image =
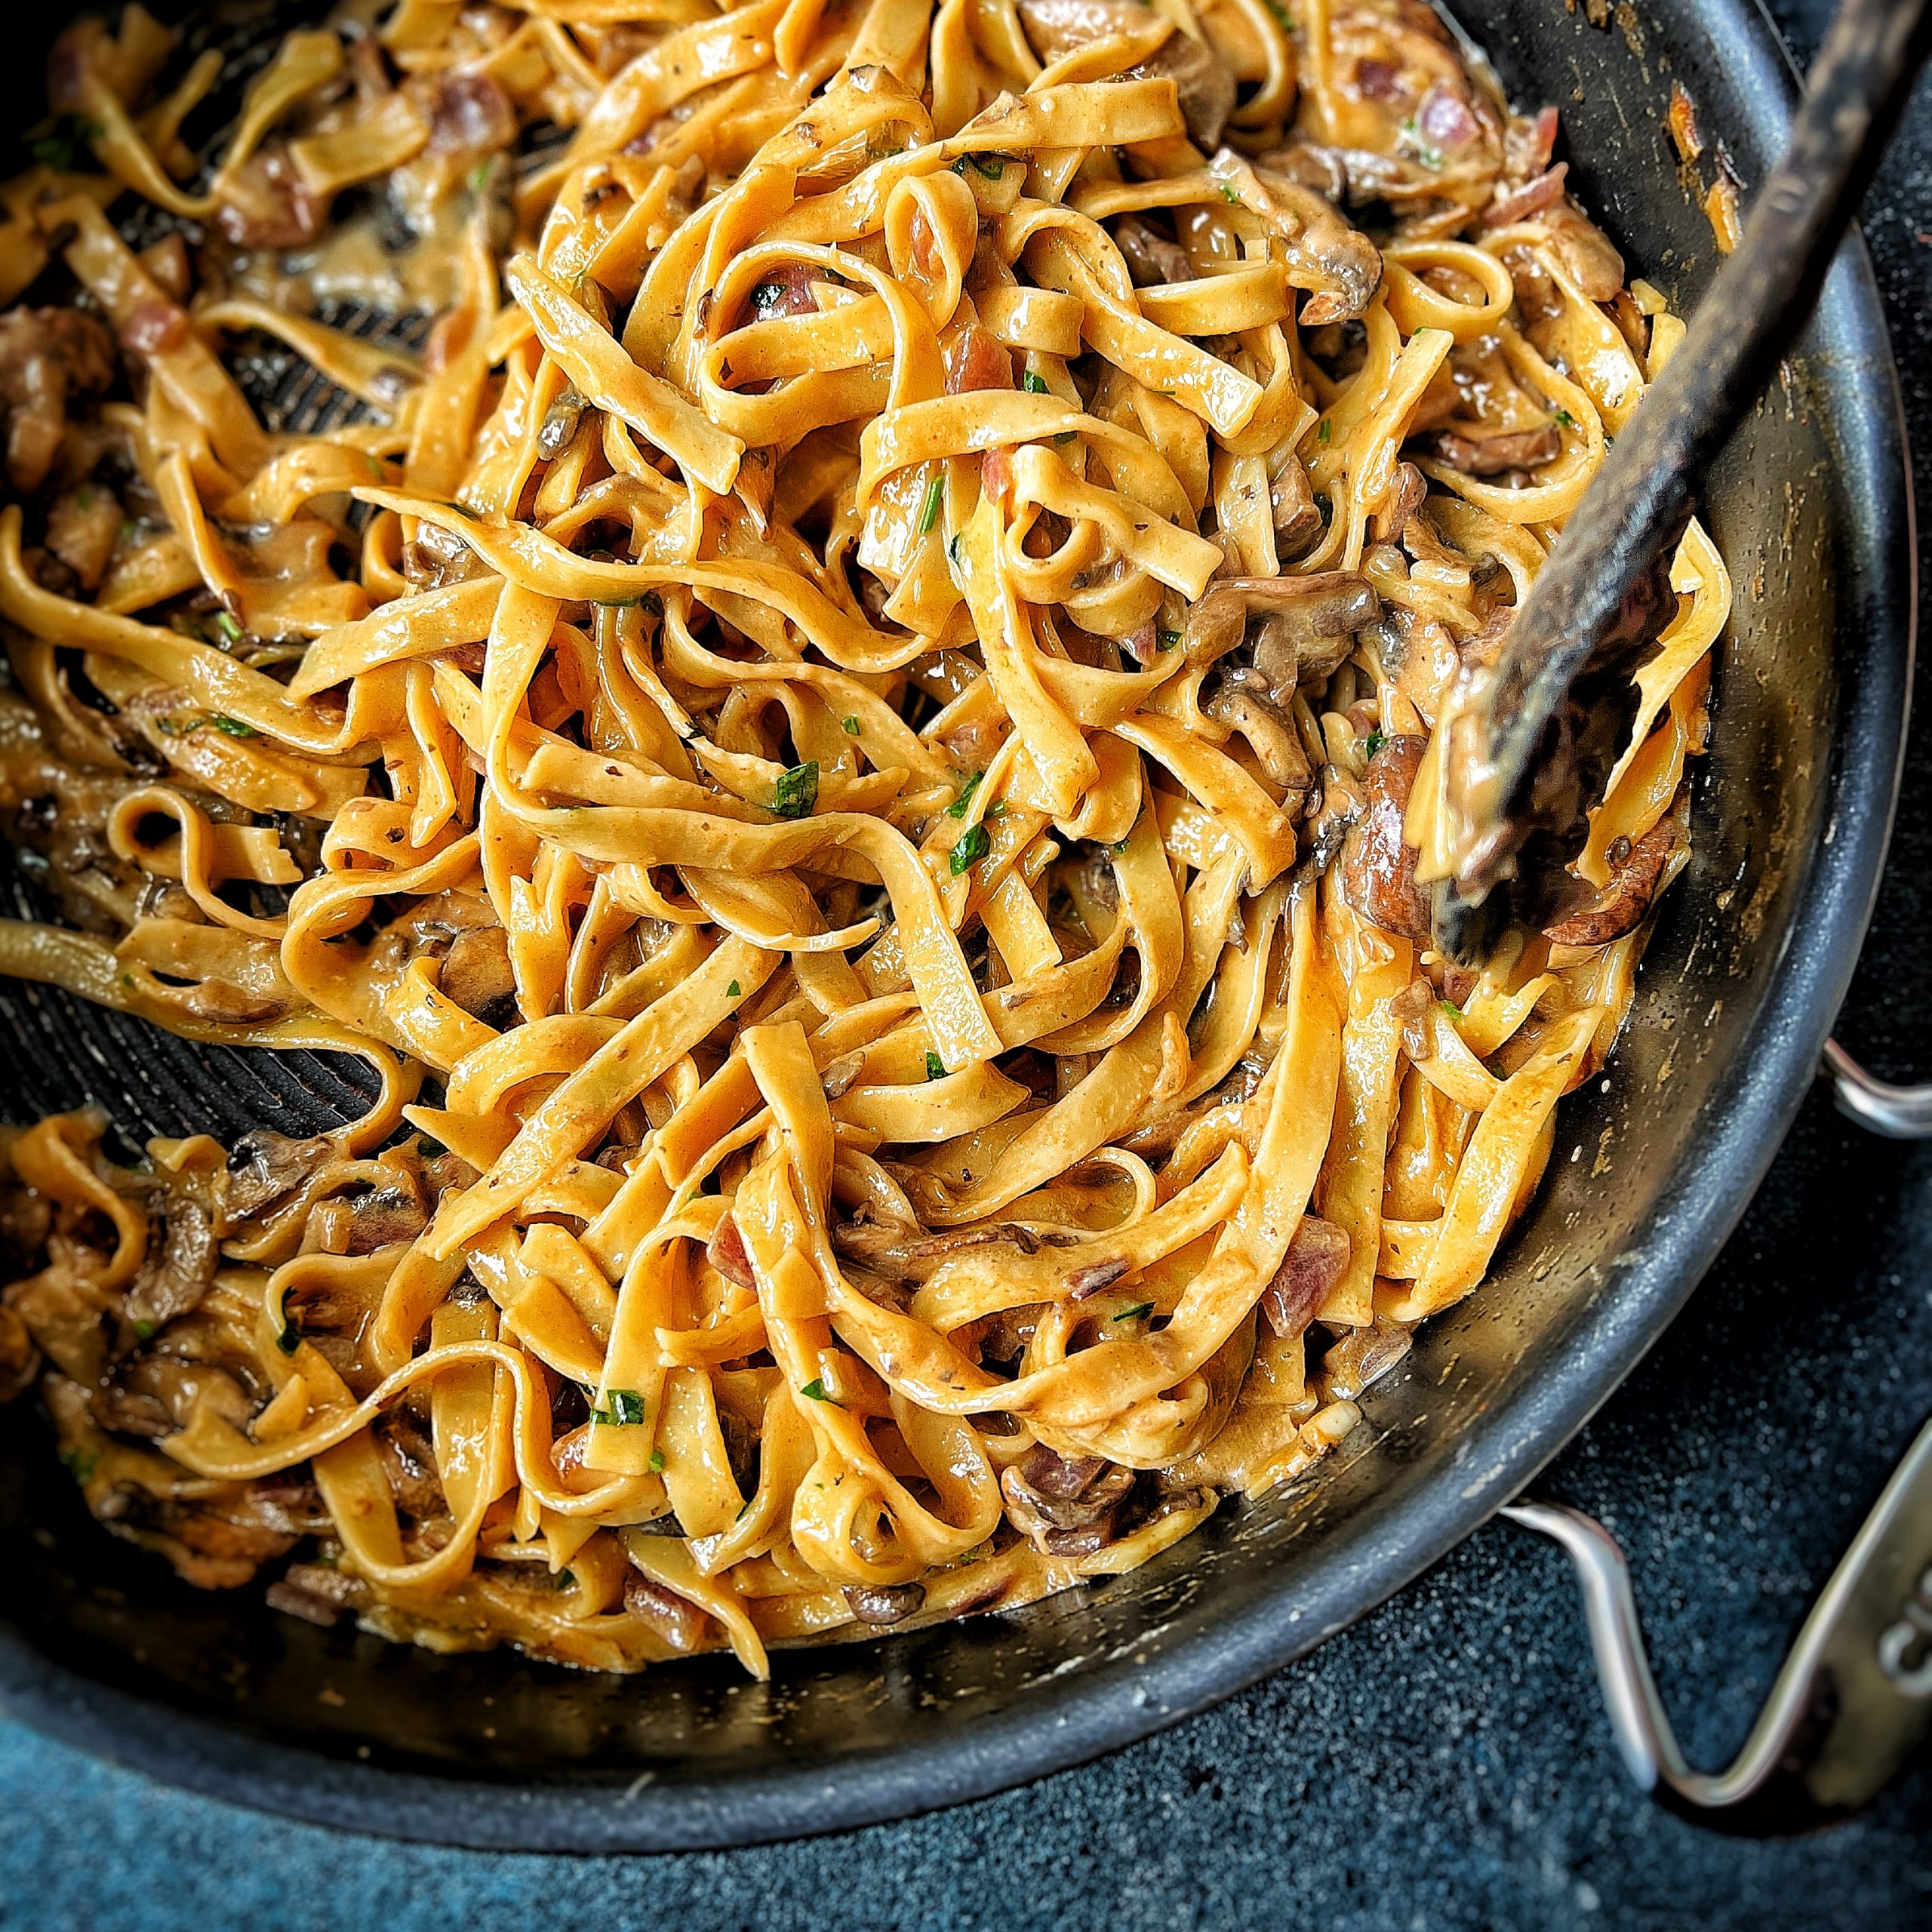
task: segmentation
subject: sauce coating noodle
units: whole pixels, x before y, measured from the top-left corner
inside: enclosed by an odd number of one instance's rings
[[[1413,0],[402,0],[285,35],[209,148],[189,146],[223,64],[133,7],[63,36],[36,167],[0,189],[0,391],[8,430],[0,588],[17,689],[0,701],[0,807],[58,918],[0,924],[0,964],[205,1041],[359,1054],[380,1083],[367,1117],[312,1140],[168,1140],[117,1165],[91,1113],[11,1131],[0,1393],[39,1385],[96,1515],[212,1586],[277,1564],[277,1607],[447,1648],[498,1642],[600,1669],[724,1646],[763,1675],[770,1646],[1004,1607],[1146,1561],[1218,1506],[1300,1477],[1347,1433],[1417,1323],[1475,1291],[1549,1159],[1558,1099],[1604,1063],[1627,1008],[1650,906],[1687,860],[1687,783],[1730,586],[1694,525],[1601,734],[1608,785],[1562,905],[1472,975],[1432,952],[1426,910],[1445,749],[1466,668],[1481,662],[1672,342],[1672,318],[1566,195],[1554,112],[1513,114]],[[242,376],[279,358],[338,399],[297,432],[251,401]]]

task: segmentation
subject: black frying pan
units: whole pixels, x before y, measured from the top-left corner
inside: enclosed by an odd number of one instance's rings
[[[1610,1079],[1564,1103],[1552,1178],[1483,1292],[1423,1331],[1401,1372],[1367,1398],[1366,1423],[1303,1486],[1219,1512],[1199,1532],[1139,1571],[1009,1614],[854,1646],[778,1652],[768,1687],[746,1681],[731,1660],[700,1659],[626,1679],[580,1675],[503,1654],[444,1658],[275,1616],[252,1593],[202,1595],[94,1525],[26,1404],[0,1414],[0,1534],[10,1570],[0,1602],[0,1699],[15,1715],[82,1746],[216,1795],[343,1826],[491,1848],[642,1849],[726,1845],[858,1824],[982,1795],[1084,1759],[1175,1721],[1294,1660],[1406,1583],[1514,1496],[1617,1384],[1687,1298],[1746,1204],[1806,1089],[1852,969],[1884,855],[1911,671],[1914,572],[1908,474],[1887,341],[1869,267],[1855,243],[1840,260],[1805,344],[1715,469],[1706,514],[1737,580],[1737,605],[1718,669],[1713,752],[1697,777],[1694,861],[1669,897]],[[1662,125],[1671,82],[1683,83],[1749,187],[1783,147],[1793,83],[1771,27],[1750,0],[1638,0],[1610,22],[1606,0],[1460,0],[1456,12],[1518,99],[1561,107],[1574,186],[1641,272],[1687,309],[1708,282],[1716,255]],[[94,1097],[133,1134],[267,1125],[297,1133],[359,1104],[354,1083],[318,1060],[195,1049],[54,991],[0,983],[0,1021],[15,1047],[0,1075],[0,1112],[19,1118]],[[40,114],[38,54],[68,10],[17,17],[0,94],[16,128]]]

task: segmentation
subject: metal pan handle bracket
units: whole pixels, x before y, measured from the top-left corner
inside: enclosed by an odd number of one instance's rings
[[[1505,1506],[1501,1514],[1561,1543],[1576,1566],[1607,1711],[1618,1748],[1634,1780],[1668,1808],[1738,1834],[1782,1833],[1826,1824],[1850,1814],[1878,1794],[1932,1724],[1932,1423],[1927,1423],[1897,1469],[1807,1618],[1743,1747],[1728,1769],[1713,1775],[1691,1770],[1679,1751],[1651,1672],[1626,1563],[1616,1540],[1595,1519],[1569,1506],[1528,1498]]]
[[[1835,1040],[1828,1040],[1824,1048],[1823,1070],[1832,1082],[1837,1106],[1849,1118],[1874,1134],[1894,1139],[1915,1139],[1932,1136],[1932,1085],[1898,1086],[1881,1080],[1866,1072]]]

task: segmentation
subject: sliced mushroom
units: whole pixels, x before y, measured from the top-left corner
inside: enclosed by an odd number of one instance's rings
[[[355,1255],[372,1254],[378,1249],[414,1240],[427,1223],[425,1205],[413,1183],[405,1178],[357,1197],[350,1203],[350,1229],[346,1253]]]
[[[1371,760],[1363,780],[1364,809],[1343,841],[1340,863],[1343,893],[1356,912],[1385,931],[1420,941],[1430,932],[1429,905],[1414,881],[1418,852],[1404,841],[1403,828],[1407,801],[1426,744],[1420,737],[1398,736],[1388,738]]]
[[[325,1135],[295,1140],[263,1128],[245,1136],[231,1151],[221,1202],[224,1220],[228,1225],[251,1217],[292,1192],[336,1153],[335,1144]]]
[[[406,1410],[394,1409],[380,1418],[371,1429],[398,1506],[418,1521],[448,1514],[448,1506],[436,1469],[434,1451],[429,1438]]]
[[[1611,848],[1612,875],[1608,883],[1590,900],[1545,931],[1552,945],[1592,946],[1605,944],[1635,928],[1649,909],[1677,841],[1675,816],[1668,814],[1632,846],[1621,840]]]
[[[1311,1214],[1303,1216],[1282,1262],[1260,1301],[1262,1311],[1277,1337],[1287,1338],[1303,1334],[1346,1272],[1352,1251],[1348,1233],[1337,1224]]]
[[[1194,266],[1186,249],[1140,215],[1124,215],[1114,220],[1111,232],[1137,288],[1183,281],[1195,278]]]
[[[214,1282],[219,1252],[212,1220],[206,1206],[183,1189],[158,1189],[149,1201],[149,1235],[146,1254],[128,1293],[125,1308],[131,1320],[152,1331],[198,1306]]]
[[[1556,423],[1551,423],[1530,429],[1487,428],[1466,422],[1454,430],[1443,430],[1432,439],[1435,454],[1451,467],[1472,477],[1486,477],[1534,468],[1553,459],[1561,451],[1561,435]]]
[[[756,1277],[740,1230],[733,1215],[728,1211],[721,1218],[707,1245],[707,1259],[723,1277],[743,1289],[755,1289]]]
[[[1352,572],[1340,571],[1269,578],[1233,578],[1216,582],[1188,612],[1184,640],[1190,663],[1204,666],[1244,643],[1251,620],[1261,620],[1255,638],[1254,663],[1277,702],[1286,703],[1301,682],[1330,676],[1349,654],[1355,633],[1381,617],[1380,600],[1366,578]]]
[[[331,1565],[312,1563],[291,1564],[281,1580],[269,1586],[265,1596],[271,1607],[325,1627],[331,1627],[343,1611],[358,1609],[369,1600],[368,1586],[362,1580]]]
[[[1309,293],[1297,318],[1304,328],[1360,316],[1372,301],[1381,283],[1383,265],[1380,252],[1367,236],[1350,226],[1321,195],[1287,174],[1256,166],[1224,147],[1214,155],[1209,170],[1224,191],[1272,223],[1284,242],[1289,285]]]
[[[1201,705],[1202,714],[1226,723],[1247,740],[1269,783],[1284,793],[1305,794],[1309,789],[1313,774],[1294,721],[1270,692],[1266,675],[1256,667],[1237,667]]]
[[[456,937],[442,964],[440,987],[445,996],[486,1025],[501,1032],[515,1023],[518,1017],[515,981],[509,958],[507,935],[500,926],[468,928]]]
[[[1044,1444],[1038,1444],[1024,1459],[1002,1472],[1001,1485],[1011,1520],[1044,1549],[1054,1532],[1111,1531],[1114,1514],[1134,1486],[1134,1472],[1098,1457],[1063,1458]],[[1091,1553],[1061,1549],[1057,1554]]]
[[[860,1621],[877,1628],[888,1628],[903,1622],[923,1607],[926,1597],[925,1586],[915,1582],[896,1586],[847,1586],[842,1593],[854,1617]]]
[[[709,1639],[712,1626],[711,1617],[697,1605],[638,1571],[625,1577],[623,1595],[623,1611],[649,1624],[676,1651],[687,1654],[702,1648]]]
[[[97,318],[73,308],[15,309],[0,315],[0,398],[6,413],[8,473],[15,488],[23,494],[35,490],[47,476],[66,434],[69,397],[102,392],[114,380],[115,363],[112,339]]]

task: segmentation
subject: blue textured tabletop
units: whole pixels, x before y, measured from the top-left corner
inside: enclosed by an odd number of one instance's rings
[[[1932,1764],[1924,1760],[1862,1818],[1810,1840],[1740,1843],[1657,1813],[1623,1779],[1599,1706],[1573,1586],[1557,1553],[1498,1524],[1312,1658],[1215,1711],[1111,1758],[990,1801],[886,1829],[739,1854],[574,1861],[441,1852],[334,1836],[182,1796],[0,1723],[0,1927],[126,1932],[244,1926],[281,1932],[571,1927],[1214,1927],[1315,1918],[1331,1927],[1898,1927],[1932,1924]],[[1602,1516],[1629,1551],[1661,1685],[1693,1761],[1715,1763],[1736,1748],[1806,1607],[1932,1401],[1932,1152],[1864,1140],[1814,1095],[1752,1212],[1687,1312],[1551,1472],[1548,1487]],[[1932,1069],[1925,961],[1932,940],[1932,770],[1911,768],[1889,881],[1841,1034],[1881,1072]],[[1923,88],[1866,212],[1918,449],[1932,449],[1932,92]],[[1822,7],[1786,6],[1792,37],[1808,42]]]

